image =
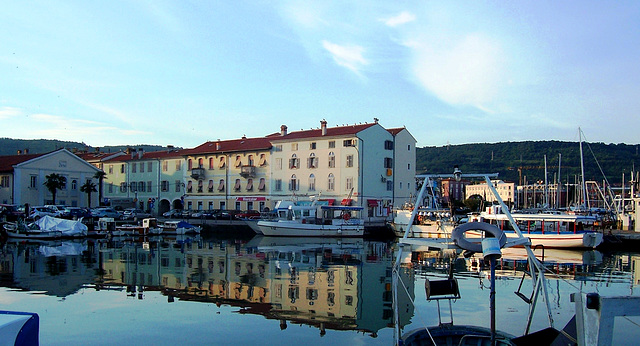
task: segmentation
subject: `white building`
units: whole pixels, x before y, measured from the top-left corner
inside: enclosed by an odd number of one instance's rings
[[[65,149],[60,149],[46,154],[29,154],[6,156],[0,157],[0,202],[4,203],[22,205],[27,203],[33,206],[38,205],[52,204],[53,200],[51,192],[43,185],[47,175],[54,173],[58,174],[66,178],[66,185],[56,193],[56,204],[81,207],[88,207],[88,195],[80,191],[80,187],[88,180],[92,180],[97,186],[98,182],[93,176],[100,170],[74,154]],[[91,197],[91,206],[98,205],[98,193],[94,192]]]
[[[515,200],[514,198],[515,194],[515,183],[505,182],[501,180],[492,180],[492,184],[493,184],[502,200],[509,206],[513,204]],[[475,195],[482,197],[485,201],[490,202],[497,201],[495,197],[486,183],[481,183],[483,184],[466,185],[465,190],[465,198],[469,198]]]

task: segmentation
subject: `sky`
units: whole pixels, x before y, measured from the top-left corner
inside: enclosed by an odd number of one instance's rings
[[[377,118],[384,128],[406,127],[420,146],[538,140],[578,141],[578,127],[589,142],[640,144],[640,2],[636,1],[338,1],[242,1],[175,1],[153,0],[125,1],[34,1],[3,1],[0,22],[0,137],[76,141],[93,146],[151,144],[191,148],[210,140],[264,136],[279,131],[282,124],[292,131],[319,127],[324,118],[330,126],[370,122]]]

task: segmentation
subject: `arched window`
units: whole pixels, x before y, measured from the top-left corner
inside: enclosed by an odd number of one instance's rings
[[[214,159],[215,158],[211,157],[209,159],[209,170],[210,170],[214,169]]]
[[[291,177],[289,185],[289,190],[292,191],[298,191],[299,189],[299,182],[295,174],[294,173]]]
[[[235,166],[236,168],[241,166],[242,164],[241,156],[239,155],[237,155],[235,161]]]
[[[192,159],[188,159],[188,170],[192,170]]]
[[[266,154],[262,153],[264,154],[260,154],[259,165],[262,166],[266,165]]]
[[[315,187],[316,181],[315,183],[315,178],[314,174],[310,174],[309,179],[309,183],[308,181],[309,187],[309,191],[315,191]]]
[[[318,159],[313,152],[312,152],[308,158],[308,164],[307,162],[308,168],[318,168]]]
[[[198,168],[202,168],[203,166],[203,160],[204,159],[200,158],[198,160]]]
[[[299,167],[299,158],[297,158],[296,154],[293,154],[290,160],[289,161],[289,168],[292,169],[298,169]]]
[[[254,156],[252,155],[248,155],[248,165],[250,166],[254,166]]]
[[[329,152],[328,159],[328,167],[331,168],[335,168],[335,156],[334,152]]]
[[[335,178],[333,174],[331,172],[328,177],[328,183],[327,190],[329,191],[333,191],[335,188]]]

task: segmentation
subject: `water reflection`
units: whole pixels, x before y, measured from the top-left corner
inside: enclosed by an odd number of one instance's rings
[[[63,298],[90,290],[97,300],[108,292],[128,297],[134,301],[147,302],[149,297],[163,295],[161,305],[188,301],[234,308],[236,313],[263,317],[271,329],[286,329],[293,325],[311,326],[316,336],[331,330],[360,332],[373,337],[383,332],[390,336],[394,322],[392,266],[396,251],[396,243],[358,239],[316,239],[255,237],[249,240],[227,239],[204,239],[200,237],[176,236],[142,239],[119,238],[111,241],[7,242],[0,249],[0,286],[23,292]],[[403,285],[399,290],[399,322],[402,327],[415,328],[421,318],[411,301],[416,300],[430,315],[424,320],[437,323],[437,312],[424,300],[424,278],[446,278],[452,268],[462,279],[460,283],[462,296],[456,310],[463,311],[458,321],[474,321],[481,317],[479,303],[486,301],[489,271],[478,257],[453,260],[453,253],[417,248],[406,252],[400,274]],[[540,249],[535,251],[549,268],[552,299],[558,300],[556,313],[563,313],[570,306],[557,278],[581,285],[595,285],[597,290],[604,292],[611,287],[624,287],[622,294],[633,294],[640,282],[640,255],[632,253],[602,253],[598,251],[565,251]],[[515,315],[522,303],[513,293],[525,275],[526,263],[523,250],[507,249],[499,261],[496,277],[508,285],[503,314],[509,320],[518,320],[522,314]],[[134,308],[118,307],[118,311],[135,317],[140,312]],[[63,314],[72,314],[73,307],[69,306]],[[192,309],[194,305],[182,305],[184,309]],[[559,305],[561,294],[564,306]],[[523,290],[525,297],[531,293]]]

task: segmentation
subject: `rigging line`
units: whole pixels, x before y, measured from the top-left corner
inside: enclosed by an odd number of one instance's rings
[[[589,143],[590,142],[586,142],[587,145],[601,173],[604,178],[605,181],[609,187],[608,189],[611,194],[610,185],[606,176],[603,171],[601,166],[598,161]],[[582,131],[582,130],[579,131],[583,134],[581,135],[586,138],[586,137]]]
[[[433,344],[436,345],[436,343],[427,326],[425,321],[418,312],[418,307],[415,303],[415,302],[411,297],[406,286],[403,281],[400,277],[400,274],[398,270],[394,270],[396,273],[398,279],[397,281],[401,283],[405,293],[407,297],[413,306],[415,311],[416,311],[416,315],[420,321],[422,325],[427,332]],[[400,335],[397,336],[400,337]]]
[[[623,316],[626,320],[635,325],[638,327],[640,327],[640,324],[637,323],[633,321],[627,316]]]

